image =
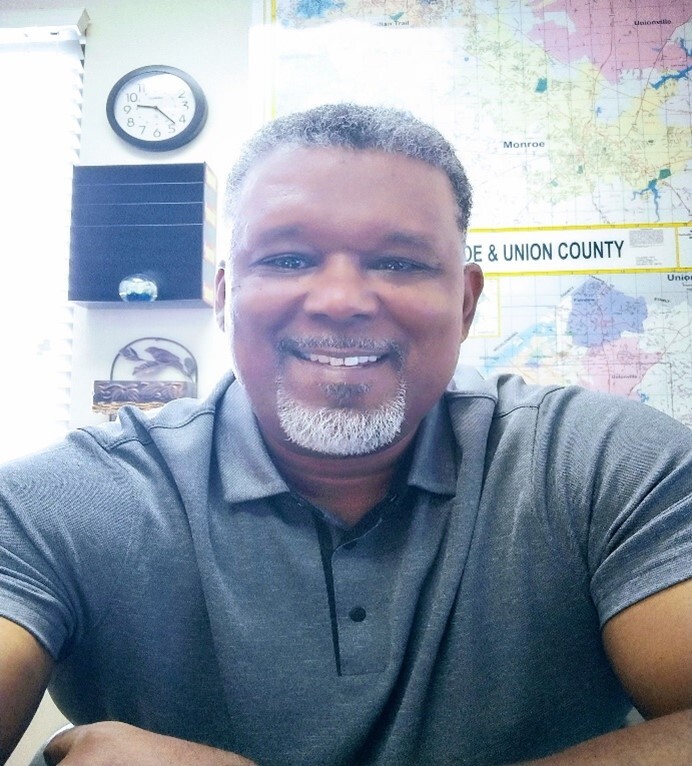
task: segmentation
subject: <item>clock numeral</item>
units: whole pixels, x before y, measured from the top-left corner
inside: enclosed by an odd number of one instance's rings
[[[130,93],[126,93],[126,97],[127,101],[131,102],[135,102],[138,101],[138,94],[135,92],[128,92]]]
[[[127,104],[123,107],[123,111],[127,114],[132,110],[132,107],[128,104]]]
[[[176,131],[176,127],[174,124],[170,123],[168,125],[168,132],[172,134],[174,134]]]
[[[135,122],[133,118],[131,117],[127,119],[127,126],[129,127],[133,127],[135,124]]]
[[[178,121],[181,123],[186,123],[186,117],[185,115],[181,115]]]
[[[153,136],[157,138],[161,136],[161,133],[159,129],[158,128],[154,130],[153,135]]]

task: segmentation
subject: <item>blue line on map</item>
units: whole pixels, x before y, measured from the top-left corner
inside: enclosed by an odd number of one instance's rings
[[[655,89],[659,89],[666,81],[671,80],[675,80],[686,79],[688,75],[692,70],[692,66],[690,66],[673,74],[668,74],[664,75],[656,82],[652,83],[652,87]]]
[[[676,80],[685,79],[692,70],[692,66],[689,66],[675,73],[663,75],[657,82],[651,84],[654,89],[658,89],[669,80]],[[680,47],[688,58],[692,56],[692,45],[688,49],[685,39],[681,38],[679,42]]]
[[[548,87],[548,82],[547,78],[539,78],[536,85],[535,92],[539,93],[543,93],[547,91]]]
[[[660,194],[657,184],[659,179],[653,179],[648,184],[646,188],[639,191],[634,191],[632,199],[634,199],[638,196],[644,197],[645,194],[649,193],[653,194],[653,198],[657,221],[660,220],[659,206]]]

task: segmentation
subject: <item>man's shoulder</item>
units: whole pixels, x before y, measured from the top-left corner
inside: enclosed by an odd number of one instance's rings
[[[153,416],[130,406],[121,408],[116,421],[78,428],[72,431],[61,441],[36,452],[11,461],[0,467],[0,485],[35,486],[35,480],[51,486],[57,481],[63,485],[81,484],[88,480],[99,482],[105,487],[110,483],[129,483],[137,474],[148,475],[154,463],[166,464],[176,460],[180,463],[199,462],[210,448],[217,409],[234,379],[227,375],[204,400],[182,399],[166,404]],[[190,455],[190,461],[181,456],[181,452]]]
[[[196,431],[206,434],[210,432],[219,405],[229,388],[234,382],[233,376],[229,374],[220,381],[206,398],[200,400],[188,398],[171,401],[153,414],[146,413],[133,406],[124,406],[119,412],[117,420],[111,423],[88,426],[77,429],[74,435],[78,440],[81,433],[98,443],[103,450],[111,451],[131,442],[135,442],[145,445],[157,442],[159,433],[176,432],[178,437],[185,435],[185,439],[194,439]]]
[[[472,402],[476,400],[485,400],[493,404],[493,417],[500,417],[518,409],[527,408],[539,408],[545,401],[547,397],[565,396],[568,389],[562,385],[539,385],[528,382],[521,376],[513,374],[504,374],[485,378],[475,369],[468,367],[459,367],[446,392],[446,397],[452,405]],[[584,391],[576,387],[572,387],[575,391]]]
[[[593,433],[608,432],[615,428],[636,433],[662,434],[664,438],[676,437],[688,444],[692,438],[692,432],[678,421],[649,405],[626,397],[589,389],[576,385],[549,384],[541,385],[528,382],[519,375],[505,374],[484,378],[474,369],[461,367],[447,389],[446,396],[452,419],[462,418],[482,401],[486,402],[485,410],[496,424],[540,422],[543,428],[552,432],[579,431],[587,433],[593,428]]]

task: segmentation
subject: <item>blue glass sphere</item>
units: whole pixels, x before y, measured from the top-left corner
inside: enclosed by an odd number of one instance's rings
[[[126,302],[152,302],[156,300],[158,296],[158,287],[155,281],[151,278],[142,274],[136,274],[125,277],[119,284],[119,294],[121,299]]]

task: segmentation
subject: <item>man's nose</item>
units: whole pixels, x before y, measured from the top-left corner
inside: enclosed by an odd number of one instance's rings
[[[338,321],[346,321],[360,317],[369,317],[376,313],[379,302],[373,283],[372,276],[362,265],[356,256],[346,253],[337,253],[326,256],[318,269],[313,273],[304,303],[304,310],[311,315],[325,317]]]

